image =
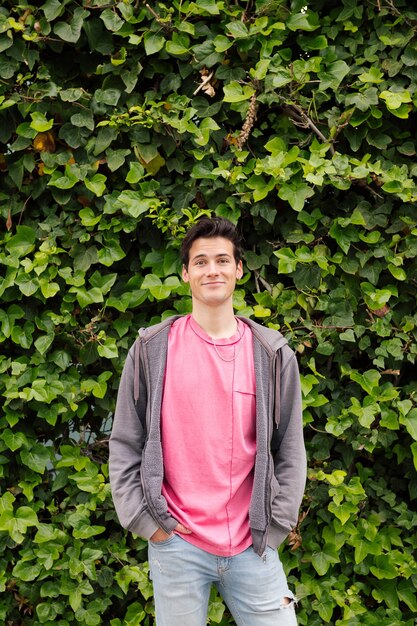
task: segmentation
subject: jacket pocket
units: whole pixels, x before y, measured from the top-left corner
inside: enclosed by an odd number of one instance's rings
[[[161,443],[158,441],[148,441],[143,454],[143,487],[148,505],[158,517],[167,513],[167,504],[166,500],[161,494],[162,490],[163,470],[163,464]]]
[[[250,527],[264,532],[269,523],[270,513],[271,507],[270,503],[271,491],[271,479],[270,460],[268,455],[263,453],[258,452],[256,456],[253,493],[250,508]]]
[[[280,493],[281,489],[280,485],[275,475],[272,476],[271,485],[271,503],[273,502],[276,496]]]

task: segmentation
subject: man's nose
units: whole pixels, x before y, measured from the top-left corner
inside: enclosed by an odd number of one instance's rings
[[[217,265],[215,261],[210,261],[207,266],[207,270],[208,274],[213,275],[211,274],[216,274],[218,273],[218,269]]]

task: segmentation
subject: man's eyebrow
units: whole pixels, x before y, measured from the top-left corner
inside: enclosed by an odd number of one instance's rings
[[[223,257],[232,258],[232,255],[226,252],[221,252],[223,253],[218,253],[214,255],[212,255],[216,258]],[[206,258],[211,255],[204,253],[200,253],[200,254],[193,256],[191,260],[193,261],[197,259],[204,258]]]

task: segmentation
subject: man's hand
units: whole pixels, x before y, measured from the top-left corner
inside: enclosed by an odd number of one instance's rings
[[[178,523],[175,529],[175,531],[180,533],[183,534],[191,534],[192,532],[191,530],[179,523]]]
[[[173,532],[169,534],[160,528],[159,527],[151,537],[150,540],[155,543],[164,541],[172,536]],[[190,534],[192,531],[184,526],[182,524],[178,523],[174,530],[179,533],[184,534]]]

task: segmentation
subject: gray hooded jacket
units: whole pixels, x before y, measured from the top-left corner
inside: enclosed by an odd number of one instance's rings
[[[253,489],[249,513],[249,520],[255,552],[262,556],[267,544],[274,548],[278,547],[297,523],[299,509],[304,492],[306,475],[306,456],[303,438],[300,384],[297,361],[285,338],[277,331],[262,326],[247,318],[240,318],[252,331],[254,346],[254,364],[256,383],[256,437],[257,445]],[[113,500],[121,525],[136,534],[149,539],[158,527],[170,534],[178,522],[169,513],[166,500],[161,494],[163,475],[163,462],[160,431],[160,418],[169,329],[178,316],[174,316],[154,326],[140,330],[138,338],[130,350],[122,373],[110,443],[110,478]]]

